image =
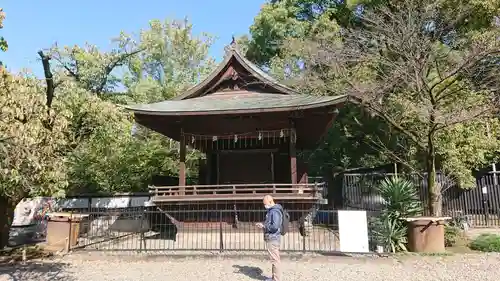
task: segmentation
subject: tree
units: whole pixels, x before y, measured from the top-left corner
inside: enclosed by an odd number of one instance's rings
[[[69,192],[78,194],[85,193],[99,193],[110,194],[118,192],[130,192],[147,191],[147,185],[154,175],[172,173],[175,155],[170,155],[171,151],[165,147],[161,137],[155,134],[149,135],[146,139],[132,134],[132,119],[129,113],[125,112],[115,105],[107,101],[103,101],[89,93],[81,93],[75,95],[64,97],[65,107],[74,113],[70,128],[74,146],[68,157],[68,179],[70,186]]]
[[[339,5],[344,6],[340,1],[310,0],[288,0],[284,1],[270,1],[262,6],[260,13],[254,18],[254,23],[250,28],[250,33],[251,37],[247,42],[247,49],[246,56],[251,60],[261,65],[267,65],[273,57],[280,56],[283,44],[290,38],[301,38],[309,36],[313,34],[321,34],[325,31],[337,28],[338,24],[330,19],[331,14]]]
[[[191,33],[192,26],[186,22],[180,24],[175,21],[151,21],[149,29],[142,31],[137,40],[123,33],[116,42],[118,47],[110,52],[103,52],[88,43],[86,48],[76,47],[60,49],[55,47],[49,52],[39,52],[44,67],[47,101],[53,100],[52,107],[63,108],[69,112],[70,118],[66,136],[68,140],[67,163],[69,188],[67,193],[105,193],[139,191],[145,191],[153,175],[166,175],[175,176],[178,172],[178,145],[170,139],[141,127],[132,136],[133,120],[129,114],[115,104],[156,102],[172,97],[198,81],[213,67],[213,60],[207,56],[210,37],[195,38]],[[193,156],[187,158],[188,175],[197,171],[197,164]],[[107,64],[126,73],[124,76],[116,76],[106,68]],[[125,93],[116,93],[115,87],[122,83],[126,88]],[[102,85],[107,85],[98,91]]]
[[[309,54],[303,58],[307,69],[301,78],[326,92],[344,92],[350,95],[368,110],[378,116],[411,141],[418,149],[417,154],[427,174],[427,183],[429,190],[429,211],[436,216],[441,215],[441,188],[436,182],[437,169],[454,176],[463,187],[470,187],[473,181],[470,169],[485,165],[500,149],[498,138],[486,136],[487,125],[495,137],[499,130],[498,113],[500,105],[492,85],[497,85],[499,77],[490,70],[498,69],[497,61],[499,54],[498,28],[489,28],[480,32],[471,31],[458,34],[451,28],[441,7],[433,1],[405,1],[397,7],[389,8],[385,7],[366,10],[361,18],[364,27],[342,31],[342,40],[315,40],[305,43],[295,42]],[[446,45],[441,39],[450,38]],[[462,10],[466,14],[470,14],[471,10]]]
[[[139,48],[136,48],[131,39],[122,33],[119,38],[113,41],[118,42],[118,47],[108,52],[102,52],[95,45],[87,44],[83,47],[76,46],[70,47],[67,46],[60,48],[56,45],[51,48],[46,56],[43,52],[39,52],[42,62],[52,60],[57,63],[53,66],[56,73],[60,73],[62,78],[67,77],[73,79],[84,89],[99,96],[111,92],[118,86],[121,81],[117,76],[113,75],[113,72],[123,66],[128,64],[133,57],[143,50]]]
[[[248,49],[247,56],[252,60],[265,66],[273,57],[280,56],[286,41],[292,38],[297,39],[321,34],[328,30],[343,28],[363,28],[364,23],[361,18],[363,11],[378,7],[384,7],[395,10],[405,1],[395,0],[348,0],[344,1],[330,0],[269,0],[262,8],[260,12],[256,17],[253,24],[250,28],[251,37],[248,41]],[[493,17],[499,15],[500,9],[500,2],[488,0],[440,0],[435,2],[439,9],[443,22],[447,23],[446,29],[460,33],[491,27]]]
[[[139,38],[135,40],[136,48],[144,50],[139,56],[135,56],[128,65],[129,73],[124,78],[124,84],[129,88],[129,92],[133,97],[133,102],[148,103],[170,99],[197,83],[212,71],[215,66],[214,59],[207,55],[213,40],[211,35],[204,33],[198,36],[192,35],[192,24],[187,21],[169,20],[162,21],[158,20],[151,20],[148,29],[142,31]]]
[[[62,196],[67,185],[65,170],[65,162],[62,156],[66,143],[64,132],[67,127],[67,117],[65,111],[48,110],[44,101],[43,88],[38,79],[19,75],[11,75],[4,69],[0,69],[0,221],[2,229],[1,234],[0,248],[5,246],[8,238],[10,223],[15,205],[25,196]]]
[[[0,50],[5,51],[3,52],[7,51],[8,47],[8,43],[7,42],[3,36],[0,36]],[[3,22],[5,18],[5,13],[3,12],[3,8],[0,8],[0,29],[4,28],[3,27]],[[2,64],[0,60],[0,62],[0,67]]]

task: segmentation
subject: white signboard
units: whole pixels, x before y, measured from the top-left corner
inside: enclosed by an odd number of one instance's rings
[[[367,218],[366,211],[347,211],[339,210],[338,213],[339,230],[340,244],[340,251],[342,252],[365,253],[369,252],[368,231]]]

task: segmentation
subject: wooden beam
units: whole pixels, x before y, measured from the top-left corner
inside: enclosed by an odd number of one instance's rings
[[[186,167],[185,163],[186,157],[186,147],[184,134],[182,129],[181,128],[180,148],[180,152],[179,150],[180,155],[179,166],[179,177],[180,195],[184,195],[186,183]]]

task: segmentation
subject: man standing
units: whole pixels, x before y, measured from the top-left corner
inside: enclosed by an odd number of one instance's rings
[[[263,203],[266,210],[267,211],[264,223],[256,223],[257,227],[262,228],[264,233],[264,238],[269,255],[272,262],[272,277],[269,281],[281,281],[280,258],[281,228],[283,221],[283,210],[281,205],[275,204],[273,199],[271,195],[266,195],[263,200]]]

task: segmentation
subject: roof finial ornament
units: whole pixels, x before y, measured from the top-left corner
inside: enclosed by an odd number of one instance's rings
[[[234,35],[233,34],[231,43],[227,46],[225,48],[225,56],[230,55],[230,53],[235,52],[233,51],[238,51],[238,48],[236,40]]]

